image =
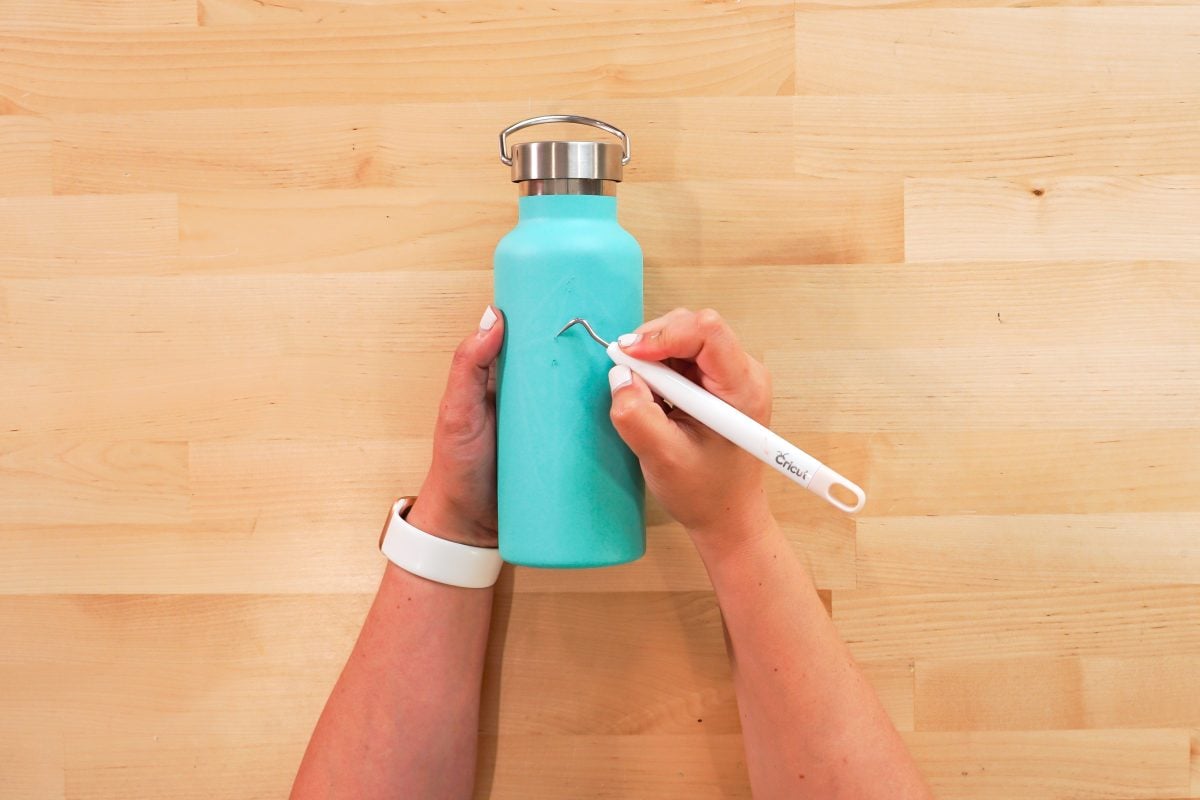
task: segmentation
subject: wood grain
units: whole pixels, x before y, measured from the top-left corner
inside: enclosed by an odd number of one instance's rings
[[[836,351],[877,351],[871,357],[886,363],[885,350],[971,352],[976,348],[1034,348],[1084,342],[1091,346],[1188,345],[1200,340],[1200,272],[1191,264],[1168,262],[989,261],[844,265],[746,266],[658,270],[646,275],[647,314],[658,315],[680,305],[696,309],[714,305],[730,321],[744,347],[761,360],[770,351],[800,360]],[[791,310],[803,305],[803,324],[797,324]],[[936,324],[913,324],[913,319],[936,320]],[[952,374],[936,380],[956,380]],[[777,370],[776,381],[787,376]]]
[[[1200,200],[1200,176],[1158,176],[1137,178],[1081,177],[1020,180],[992,179],[914,179],[905,189],[905,256],[914,260],[1025,259],[1087,259],[1102,253],[1109,257],[1195,260],[1200,254],[1200,224],[1194,212]],[[949,212],[958,220],[955,235],[926,234]]]
[[[916,94],[1000,92],[1193,92],[1200,78],[1200,54],[1192,44],[1200,23],[1200,8],[1188,7],[1011,8],[977,8],[797,11],[796,91],[797,95]]]
[[[924,661],[916,677],[917,727],[932,730],[1106,728],[1200,727],[1200,696],[1195,691],[1195,679],[1200,660],[1195,654],[1122,657],[1088,656],[1065,658],[1028,657],[970,660]]]
[[[43,800],[273,798],[285,795],[313,724],[360,627],[383,568],[375,540],[387,504],[421,485],[450,354],[491,299],[491,250],[516,220],[516,190],[495,149],[498,130],[533,114],[584,113],[628,129],[634,154],[619,190],[620,218],[645,249],[645,313],[717,307],[774,377],[773,427],[868,489],[868,507],[849,518],[772,473],[766,491],[789,541],[941,799],[1200,798],[1200,208],[1200,5],[1190,0],[535,0],[515,6],[493,0],[0,0],[0,797]],[[505,568],[498,586],[484,682],[477,798],[746,798],[750,795],[719,607],[688,535],[650,498],[647,557],[623,567],[572,572]],[[516,139],[592,137],[575,125],[521,132]]]
[[[75,502],[92,521],[83,524],[63,510],[41,522],[0,524],[0,594],[245,594],[370,593],[378,585],[380,561],[377,543],[361,532],[381,525],[378,506],[386,506],[396,487],[418,481],[428,462],[428,444],[401,448],[385,441],[361,441],[347,445],[258,441],[252,458],[239,449],[193,450],[195,490],[191,516],[182,515],[171,498],[158,499],[135,517],[96,503]],[[509,578],[511,590],[520,593],[583,593],[599,591],[708,591],[708,575],[683,529],[652,503],[648,515],[648,555],[635,563],[605,570],[520,570]],[[855,586],[853,523],[827,512],[814,513],[811,502],[776,484],[772,500],[786,534],[820,589],[847,589]],[[331,505],[319,488],[356,469],[355,499]],[[106,463],[106,484],[134,481]],[[317,538],[295,536],[297,529],[320,530]],[[72,496],[88,489],[63,481]],[[19,511],[19,494],[7,500]],[[285,572],[276,568],[282,559],[290,566]],[[46,485],[48,478],[39,476],[34,486]],[[172,515],[186,517],[184,522],[172,522]]]
[[[1008,343],[964,349],[959,347],[857,351],[850,349],[806,353],[767,351],[765,364],[780,378],[775,381],[780,399],[805,398],[807,404],[791,403],[785,418],[788,425],[802,429],[864,430],[868,431],[1026,428],[1069,429],[1082,413],[1099,426],[1124,429],[1149,428],[1188,428],[1196,423],[1196,399],[1200,394],[1200,374],[1180,369],[1180,364],[1200,364],[1200,347],[1193,344],[1174,346],[1151,342],[1118,344],[1096,352],[1075,343],[1025,348]],[[1069,387],[1063,385],[1062,374],[1068,370],[1078,375]],[[1160,416],[1147,419],[1145,409],[1154,407]]]
[[[796,166],[800,174],[826,177],[895,175],[987,178],[1002,175],[1045,177],[1078,175],[1135,176],[1147,173],[1200,172],[1200,119],[1195,113],[1200,97],[1185,93],[1125,93],[1118,99],[1107,93],[1085,91],[1044,93],[975,93],[954,95],[952,103],[941,93],[920,94],[811,96],[795,98]]]
[[[939,798],[1131,798],[1185,798],[1190,791],[1189,768],[1190,731],[1157,729],[1153,730],[1106,730],[1031,732],[916,733],[905,737]]]
[[[877,517],[859,519],[856,528],[858,587],[990,589],[1002,584],[1007,587],[1105,583],[1126,584],[1200,583],[1200,553],[1193,546],[1200,532],[1200,515],[1193,513],[1097,513],[1093,514]]]
[[[791,94],[795,48],[791,6],[705,5],[683,18],[670,9],[641,6],[641,13],[620,14],[601,4],[575,3],[574,13],[513,20],[499,3],[484,19],[464,14],[406,15],[404,22],[352,23],[330,27],[283,24],[221,27],[201,32],[163,28],[124,33],[31,30],[0,34],[0,48],[8,55],[0,73],[0,98],[23,113],[108,111],[418,101],[465,102],[549,95],[559,97],[636,97]]]
[[[833,608],[834,617],[856,656],[868,659],[917,658],[918,669],[923,658],[980,658],[1000,646],[1008,656],[1042,654],[1062,657],[1078,655],[1132,656],[1147,652],[1169,652],[1185,656],[1200,652],[1200,622],[1194,613],[1200,590],[1196,585],[1128,586],[1101,584],[1095,586],[965,592],[887,593],[880,590],[859,590],[837,593]]]
[[[153,194],[115,198],[100,196],[59,197],[0,197],[0,249],[4,254],[0,267],[0,278],[114,274],[129,272],[157,274],[172,271],[179,248],[177,199],[173,195]]]
[[[200,23],[206,26],[273,24],[377,23],[385,21],[423,23],[441,18],[466,18],[474,24],[512,22],[511,8],[502,2],[471,0],[451,0],[439,2],[424,0],[283,0],[279,2],[261,3],[256,0],[198,0]],[[659,13],[669,13],[682,19],[690,20],[710,14],[727,12],[731,7],[745,5],[791,11],[792,3],[788,0],[743,0],[714,3],[703,0],[665,0],[652,9],[631,0],[567,0],[527,0],[521,4],[521,19],[533,24],[551,20],[585,23],[595,22],[605,10],[615,16],[643,18]]]
[[[49,124],[42,118],[19,116],[0,116],[0,196],[15,195],[48,194],[51,190],[52,160],[51,131]]]
[[[188,468],[188,446],[186,442],[128,441],[65,446],[44,442],[0,450],[0,514],[7,518],[19,518],[35,524],[86,522],[105,520],[133,523],[174,521],[186,518],[189,502]],[[115,518],[112,507],[114,500],[127,504],[124,515]],[[58,498],[54,504],[45,503],[47,497]]]
[[[7,29],[36,28],[88,29],[93,28],[140,28],[168,25],[196,26],[197,17],[195,0],[62,0],[52,3],[45,3],[38,0],[6,0],[0,6],[0,27]]]
[[[1085,514],[1186,511],[1200,510],[1200,490],[1195,479],[1200,440],[1193,431],[1163,430],[1118,431],[1034,430],[1026,431],[967,431],[912,434],[870,434],[866,441],[871,501],[863,513],[869,516],[967,514]]]
[[[496,119],[518,120],[529,115],[529,103],[521,99],[460,104],[440,102],[357,105],[230,108],[196,110],[48,115],[54,129],[55,187],[59,193],[168,191],[243,192],[252,189],[296,188],[300,189],[402,186],[411,189],[476,182],[472,189],[502,198],[511,210],[512,187],[494,149],[480,148],[479,142],[495,137]],[[646,180],[766,179],[789,175],[793,154],[792,97],[786,96],[730,97],[718,105],[702,97],[554,100],[538,108],[547,113],[585,114],[638,130],[637,155],[626,170],[626,189]],[[588,137],[589,129],[571,125],[550,125],[544,135],[561,138]],[[751,140],[760,158],[751,163],[731,156]],[[518,132],[515,141],[532,138],[532,133]],[[477,180],[484,173],[494,178],[484,183]]]
[[[1161,731],[1089,731],[976,734],[911,734],[906,738],[939,798],[1131,798],[1170,798],[1186,796],[1188,789],[1188,731],[1165,730]],[[646,737],[652,753],[664,754],[661,760],[633,748],[628,737],[576,736],[565,740],[525,735],[500,737],[494,759],[483,765],[485,779],[493,775],[500,786],[511,785],[521,765],[544,756],[551,766],[528,779],[531,792],[564,797],[594,797],[595,786],[602,786],[602,797],[627,797],[632,791],[643,797],[751,797],[741,775],[745,766],[729,754],[730,737]],[[596,764],[579,754],[598,749],[615,753],[612,763]],[[1120,786],[1121,795],[1108,791]]]

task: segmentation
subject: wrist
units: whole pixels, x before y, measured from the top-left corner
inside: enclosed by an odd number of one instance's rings
[[[732,506],[719,517],[703,524],[687,527],[687,531],[702,558],[706,563],[722,561],[731,555],[750,547],[774,534],[780,534],[779,527],[766,501],[765,494],[760,494],[753,502]]]
[[[422,490],[406,517],[407,521],[414,527],[423,532],[454,542],[480,547],[496,547],[496,530],[463,514],[439,492]]]

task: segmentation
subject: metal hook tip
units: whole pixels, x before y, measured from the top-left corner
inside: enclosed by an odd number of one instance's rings
[[[559,336],[572,326],[576,324],[584,321],[583,318],[573,318],[560,329],[556,335],[556,339]]]
[[[575,324],[580,324],[584,327],[591,338],[607,349],[610,343],[604,340],[596,334],[586,319],[578,317],[571,320],[556,334],[556,338]]]

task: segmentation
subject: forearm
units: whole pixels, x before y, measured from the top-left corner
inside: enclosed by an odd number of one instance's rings
[[[927,798],[930,794],[872,687],[867,683],[822,605],[811,580],[772,517],[766,514],[732,523],[756,526],[754,535],[740,536],[737,531],[722,531],[694,537],[713,583],[730,642],[733,679],[745,743],[751,784],[756,798]],[[735,538],[743,543],[735,547],[719,544]]]
[[[494,589],[467,589],[436,583],[411,574],[389,563],[377,594],[357,642],[317,724],[293,787],[292,798],[380,798],[407,797],[470,798],[475,770],[480,689]]]

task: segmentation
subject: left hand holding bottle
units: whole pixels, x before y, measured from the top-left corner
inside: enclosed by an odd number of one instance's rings
[[[504,323],[502,314],[489,303],[476,331],[462,340],[454,352],[435,427],[432,463],[417,500],[406,518],[413,526],[432,535],[471,545],[486,547],[497,547],[494,362],[502,346]]]

